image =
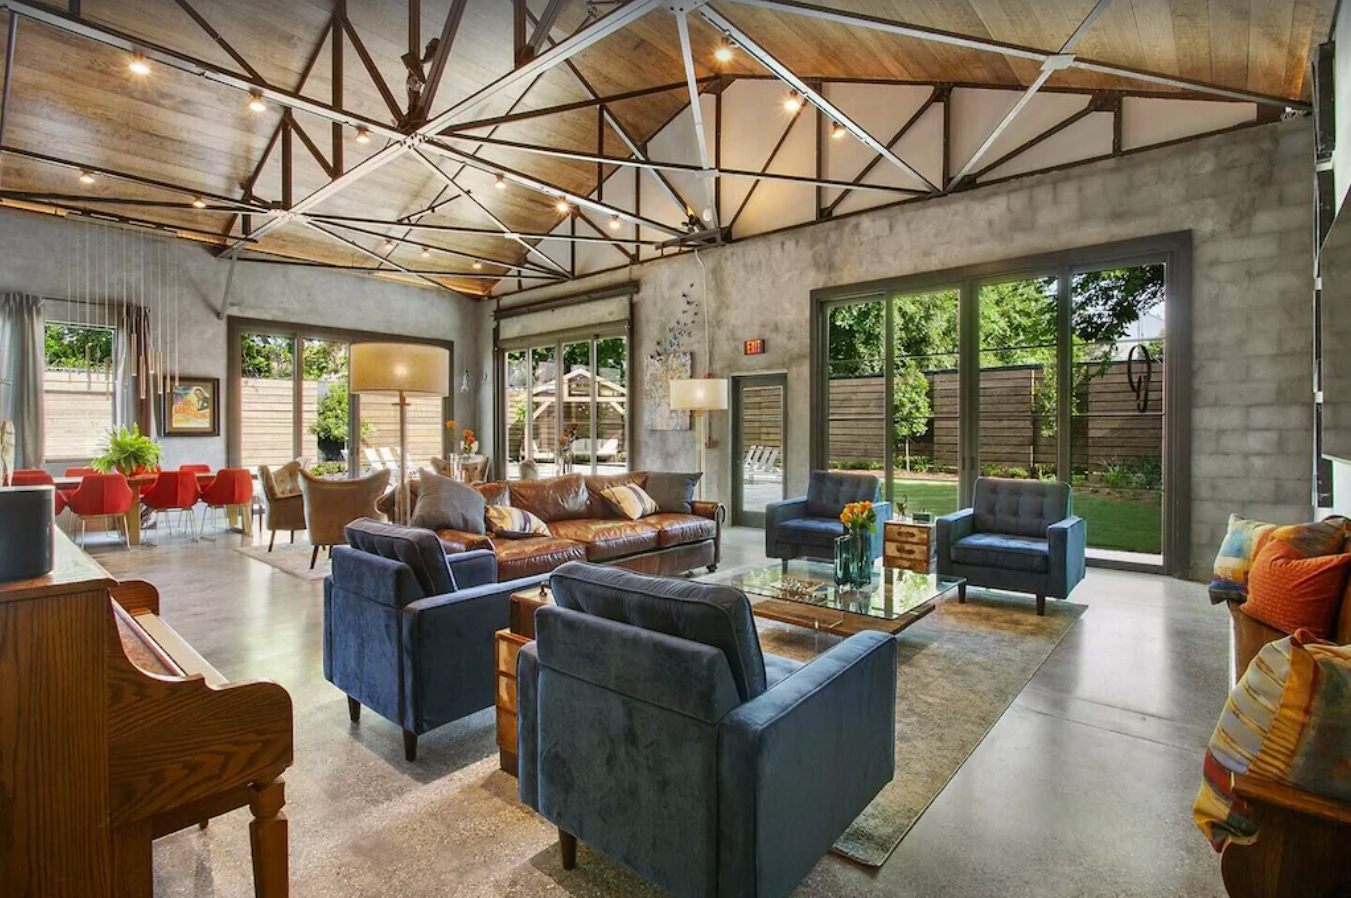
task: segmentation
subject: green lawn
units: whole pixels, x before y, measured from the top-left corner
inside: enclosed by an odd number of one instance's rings
[[[1076,491],[1073,500],[1073,511],[1086,520],[1089,547],[1154,554],[1161,554],[1161,510],[1157,503],[1139,503]],[[894,495],[898,501],[903,494],[908,497],[908,511],[926,511],[942,515],[957,509],[957,484],[952,481],[898,479],[893,480]]]

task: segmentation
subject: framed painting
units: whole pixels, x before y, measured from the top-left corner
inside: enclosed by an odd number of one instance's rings
[[[682,410],[672,410],[670,406],[670,384],[672,380],[690,378],[692,369],[692,355],[686,352],[653,353],[644,367],[643,400],[643,417],[644,429],[651,431],[686,431],[691,429],[691,412]]]
[[[219,378],[181,377],[176,383],[170,384],[163,396],[160,420],[160,428],[162,436],[218,436],[220,432]]]

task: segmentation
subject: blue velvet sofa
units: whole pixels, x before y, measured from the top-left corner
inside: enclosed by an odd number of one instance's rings
[[[520,799],[558,827],[564,868],[575,866],[578,839],[681,898],[774,898],[789,894],[894,774],[897,647],[892,637],[871,631],[849,637],[807,664],[762,654],[748,599],[734,588],[640,575],[620,569],[574,562],[559,567],[550,578],[556,605],[540,608],[535,619],[537,639],[518,655],[518,746]]]
[[[1038,615],[1044,614],[1046,596],[1064,600],[1084,577],[1086,564],[1086,522],[1071,513],[1071,487],[1063,482],[991,478],[976,479],[972,507],[939,518],[936,523],[938,574],[965,578],[968,584],[1035,594]],[[965,601],[965,584],[959,590],[959,601]]]
[[[418,735],[495,704],[494,632],[508,626],[510,593],[536,586],[546,578],[542,575],[498,583],[494,553],[484,550],[447,555],[435,532],[359,519],[346,527],[347,547],[333,547],[331,575],[324,581],[324,676],[347,695],[352,722],[357,722],[363,705],[402,727],[406,759],[415,761]]]
[[[813,470],[809,476],[807,496],[770,503],[765,508],[766,556],[786,561],[803,556],[830,560],[834,559],[834,541],[844,534],[844,527],[838,518],[846,504],[868,500],[874,504],[878,521],[873,537],[873,558],[882,556],[883,522],[890,517],[890,504],[882,501],[881,482],[877,477],[867,474]]]

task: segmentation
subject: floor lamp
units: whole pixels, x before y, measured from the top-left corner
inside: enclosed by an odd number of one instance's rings
[[[350,391],[359,395],[395,395],[399,418],[399,477],[396,496],[396,523],[407,526],[410,516],[408,491],[406,487],[408,476],[406,451],[408,394],[444,397],[449,394],[449,353],[445,348],[427,344],[412,344],[371,342],[352,344],[350,358]]]
[[[697,498],[702,500],[704,495],[703,475],[705,466],[706,434],[706,413],[710,411],[727,410],[729,397],[728,380],[719,378],[696,378],[692,379],[678,379],[670,381],[670,409],[692,411],[696,417],[698,445],[697,460],[699,478]]]

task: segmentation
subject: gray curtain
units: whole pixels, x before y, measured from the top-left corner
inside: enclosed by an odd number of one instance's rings
[[[41,297],[17,293],[0,293],[0,420],[13,419],[16,433],[16,463],[18,468],[38,468],[44,462],[44,433],[43,382],[45,355],[43,307]]]
[[[136,423],[143,434],[153,436],[156,432],[156,402],[158,397],[156,379],[150,372],[153,365],[147,340],[150,329],[149,315],[145,309],[130,307],[123,311],[116,330],[115,381],[119,386],[115,394],[114,416],[117,426],[129,427]]]

